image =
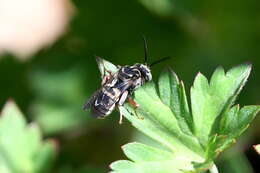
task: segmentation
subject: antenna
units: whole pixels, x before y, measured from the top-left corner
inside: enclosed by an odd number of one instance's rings
[[[148,58],[148,50],[147,41],[144,35],[142,35],[144,42],[144,63],[147,64]]]
[[[158,60],[151,63],[150,66],[151,67],[156,64],[157,64],[170,59],[172,57],[166,57],[162,58]]]

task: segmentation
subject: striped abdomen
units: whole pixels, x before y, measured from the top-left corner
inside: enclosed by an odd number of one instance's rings
[[[108,115],[115,109],[115,105],[118,101],[120,97],[121,93],[121,91],[117,88],[112,87],[108,87],[104,86],[100,92],[97,95],[93,105],[92,106],[92,112],[94,116],[99,117],[104,117]]]

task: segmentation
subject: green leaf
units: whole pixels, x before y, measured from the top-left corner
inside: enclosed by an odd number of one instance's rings
[[[161,161],[168,160],[172,158],[172,153],[171,153],[167,151],[163,151],[163,150],[148,146],[144,144],[138,143],[129,143],[124,146],[123,145],[123,150],[127,157],[134,161],[138,162],[147,161]]]
[[[145,167],[148,165],[153,164],[157,165],[158,169],[159,172],[163,172],[159,169],[166,171],[172,169],[177,170],[185,168],[185,170],[192,170],[193,168],[192,164],[191,164],[190,160],[186,160],[185,157],[183,157],[179,155],[175,155],[175,153],[173,152],[168,151],[160,149],[143,144],[135,142],[136,143],[130,143],[123,146],[123,150],[127,157],[133,161],[137,163],[141,163],[145,165]],[[162,168],[166,166],[168,168]],[[146,168],[141,168],[144,169],[148,169]]]
[[[177,173],[181,173],[183,172],[175,168],[171,162],[166,163],[156,162],[145,162],[140,164],[134,163],[128,161],[122,160],[123,161],[118,161],[113,163],[111,166],[111,167],[114,171],[112,172],[117,173],[173,173],[171,172]]]
[[[197,140],[192,136],[187,135],[180,130],[177,119],[174,116],[169,108],[161,102],[154,89],[154,83],[150,83],[135,92],[135,97],[137,102],[142,105],[142,109],[137,110],[137,116],[141,116],[145,119],[139,119],[132,115],[136,112],[129,106],[125,105],[126,109],[121,107],[120,110],[126,118],[132,122],[132,123],[137,129],[166,146],[172,151],[179,152],[183,155],[196,160],[202,160],[198,153],[202,153],[202,149],[199,144]],[[131,113],[127,112],[131,110]]]
[[[11,100],[5,106],[1,114],[0,123],[0,168],[1,172],[5,173],[12,172],[25,172],[27,173],[36,172],[36,166],[37,158],[42,156],[42,153],[40,152],[44,146],[42,142],[40,131],[36,124],[31,124],[27,125],[25,120],[22,114],[17,107]],[[44,142],[52,149],[52,153],[54,153],[53,149],[54,145],[48,142]],[[48,162],[50,167],[52,162]],[[47,162],[44,162],[45,165]]]
[[[44,142],[41,147],[38,151],[38,153],[35,158],[35,168],[36,172],[43,173],[49,172],[51,168],[52,163],[53,163],[56,156],[56,153],[57,149],[55,141],[51,140],[47,140],[49,141]]]
[[[167,69],[169,70],[163,72],[160,77],[158,82],[160,98],[161,98],[162,102],[168,106],[174,114],[178,120],[179,125],[182,131],[190,135],[192,134],[192,117],[190,113],[188,105],[184,86],[183,82],[180,82],[176,74],[170,69]]]
[[[218,117],[225,113],[233,103],[244,85],[250,73],[251,69],[251,65],[246,64],[239,66],[232,69],[225,74],[225,73],[222,67],[217,68],[212,77],[210,83],[208,81],[205,76],[199,73],[197,76],[191,89],[191,96],[192,112],[194,123],[194,132],[200,141],[203,146],[206,146],[209,140],[214,124]]]
[[[163,136],[162,134],[168,134],[166,140],[171,141],[171,146],[168,146],[174,151],[184,151],[184,147],[187,152],[191,149],[197,151],[195,152],[199,154],[203,151],[197,139],[192,136],[183,133],[179,125],[182,120],[179,121],[176,115],[172,111],[170,107],[163,103],[159,96],[157,94],[155,85],[151,82],[146,85],[135,92],[135,98],[137,102],[141,105],[140,109],[141,113],[143,112],[144,119],[151,123],[155,128],[159,129],[155,131],[151,129],[152,132],[157,134],[162,133],[158,136]],[[138,130],[144,130],[142,123]],[[146,135],[150,136],[147,132]],[[147,127],[148,130],[151,127]],[[140,122],[143,123],[143,121]]]
[[[67,163],[64,165],[60,166],[60,168],[56,168],[55,171],[55,173],[102,173],[107,172],[106,169],[98,167],[98,166],[85,165],[78,167],[78,165],[75,169],[75,166],[71,165],[68,165]]]
[[[118,160],[120,161],[113,162],[110,166],[110,168],[114,170],[115,172],[119,171],[122,172],[140,172],[137,168],[135,163],[132,162],[127,160]]]
[[[88,113],[82,110],[81,106],[85,100],[86,93],[84,90],[84,79],[82,76],[82,71],[75,67],[66,71],[54,72],[46,72],[39,70],[35,71],[32,76],[32,82],[35,93],[37,93],[31,109],[33,113],[33,120],[37,122],[40,126],[44,134],[51,135],[57,134],[62,132],[84,126],[89,122],[89,126],[95,125],[90,121],[95,120],[89,116],[88,117]]]
[[[233,107],[230,110],[224,114],[222,119],[221,122],[220,130],[220,134],[225,135],[227,135],[235,137],[239,136],[248,126],[248,125],[255,117],[258,112],[259,112],[260,108],[259,106],[246,106],[239,110],[239,106],[237,105]]]
[[[246,106],[239,110],[239,106],[237,105],[233,107],[223,116],[223,117],[220,129],[220,130],[217,135],[216,133],[214,136],[210,141],[207,147],[207,158],[212,160],[213,159],[217,157],[217,155],[236,142],[237,138],[247,129],[250,123],[255,118],[256,114],[260,111],[260,107],[258,106]]]
[[[126,103],[123,107],[119,107],[119,110],[137,129],[153,139],[162,146],[154,147],[139,143],[131,143],[122,147],[125,154],[131,161],[123,160],[117,161],[111,164],[112,172],[147,172],[151,173],[164,172],[199,172],[209,170],[213,172],[217,172],[217,168],[214,163],[214,159],[218,156],[218,154],[235,142],[260,110],[260,106],[245,106],[240,110],[238,106],[231,107],[246,81],[249,75],[251,69],[250,65],[245,64],[240,66],[236,67],[225,73],[223,68],[218,68],[214,73],[209,83],[205,76],[199,73],[194,82],[191,92],[191,112],[189,109],[188,103],[183,83],[179,81],[177,75],[171,70],[164,71],[161,75],[158,82],[158,90],[153,82],[150,82],[134,92],[134,99],[141,106],[136,109]]]

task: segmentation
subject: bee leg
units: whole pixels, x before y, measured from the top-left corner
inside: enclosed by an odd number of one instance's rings
[[[120,110],[119,108],[120,117],[119,122],[119,124],[122,124],[123,120],[123,114]]]
[[[128,97],[128,91],[126,91],[128,90],[124,91],[120,98],[118,102],[118,103],[121,107],[125,102]]]
[[[139,104],[130,97],[128,97],[128,101],[133,107],[133,108],[137,109],[139,106]]]
[[[113,76],[111,71],[109,71],[105,69],[105,71],[109,73],[109,75],[106,75],[102,76],[102,80],[101,84],[103,85]]]
[[[134,110],[135,113],[138,119],[145,119],[143,117],[139,116],[136,110],[139,108],[139,104],[135,101],[132,99],[134,98],[128,97],[128,100],[129,104],[133,106]]]
[[[121,96],[119,101],[118,102],[118,106],[122,106],[126,100],[128,96],[128,91],[125,91]],[[123,116],[122,112],[121,112],[119,108],[120,117],[119,124],[122,124]]]
[[[104,76],[102,79],[101,85],[103,85],[109,80],[109,76]]]

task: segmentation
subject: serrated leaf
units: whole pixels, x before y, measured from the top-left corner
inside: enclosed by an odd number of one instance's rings
[[[36,155],[35,158],[34,166],[37,173],[44,173],[49,172],[50,169],[55,158],[56,154],[55,142],[51,140],[44,142]]]
[[[169,70],[163,72],[160,77],[158,82],[159,90],[160,97],[163,103],[167,105],[171,110],[178,121],[178,123],[182,131],[187,134],[191,135],[192,133],[192,126],[191,128],[192,122],[192,118],[189,109],[188,105],[185,91],[183,83],[179,81],[179,80],[176,74],[170,69],[167,69]]]
[[[199,73],[196,78],[193,86],[191,89],[191,94],[192,112],[194,123],[194,130],[195,134],[199,139],[202,145],[206,146],[211,134],[213,125],[218,116],[221,116],[233,103],[240,91],[244,85],[250,73],[251,69],[251,65],[245,64],[234,68],[230,70],[225,74],[225,73],[222,67],[217,68],[212,77],[210,83],[208,81],[203,75]]]
[[[35,157],[40,154],[39,150],[40,151],[42,147],[41,135],[38,127],[34,124],[27,126],[26,121],[20,111],[15,104],[10,100],[5,106],[1,114],[0,121],[0,162],[1,160],[0,168],[1,172],[5,173],[6,172],[21,172],[32,173],[36,171],[35,162]],[[55,146],[51,145],[49,146],[52,148]]]
[[[145,119],[139,119],[132,115],[136,112],[130,107],[126,105],[126,109],[121,107],[120,106],[120,110],[126,118],[130,120],[135,127],[147,135],[154,139],[158,141],[162,144],[168,147],[172,152],[176,153],[180,157],[174,157],[173,153],[171,153],[171,159],[166,159],[160,164],[155,161],[151,163],[146,163],[140,168],[137,164],[137,168],[143,171],[147,168],[150,171],[155,172],[156,169],[150,170],[151,165],[164,165],[163,167],[159,166],[161,170],[166,171],[164,172],[170,171],[165,168],[166,165],[170,166],[171,170],[176,169],[176,172],[183,172],[179,170],[193,170],[192,162],[195,161],[200,162],[204,160],[198,153],[202,153],[202,149],[197,140],[197,139],[192,136],[183,133],[178,125],[178,121],[175,116],[171,110],[168,106],[164,104],[158,96],[153,83],[149,83],[135,92],[135,99],[142,107],[137,110],[137,114],[139,114]],[[130,150],[124,150],[127,156],[131,158]],[[147,153],[147,148],[141,148]],[[139,152],[137,156],[141,157]],[[128,112],[131,110],[132,114]],[[156,149],[159,151],[164,152],[158,149]],[[136,168],[134,165],[134,171]],[[135,146],[135,151],[137,148]],[[133,164],[130,165],[133,166]]]
[[[13,102],[9,101],[5,106],[2,112],[0,122],[0,155],[5,159],[9,166],[9,170],[16,171],[20,170],[26,172],[31,172],[33,169],[31,160],[27,157],[23,158],[23,156],[27,156],[31,154],[27,152],[27,151],[16,146],[18,146],[23,147],[21,146],[26,145],[26,141],[24,141],[24,134],[25,136],[24,130],[26,123],[24,119],[22,114]]]
[[[119,111],[131,122],[133,126],[165,147],[152,147],[144,144],[136,143],[131,143],[123,146],[124,153],[131,161],[122,160],[111,163],[112,172],[180,172],[191,173],[205,171],[209,169],[213,172],[217,172],[217,168],[214,164],[214,160],[218,154],[235,142],[240,135],[248,126],[260,109],[260,106],[247,106],[239,110],[238,106],[231,107],[240,91],[244,85],[249,75],[251,69],[250,65],[245,64],[232,69],[225,74],[223,68],[218,68],[214,73],[209,84],[205,76],[199,73],[196,78],[193,86],[191,90],[192,115],[191,117],[183,83],[180,82],[176,74],[170,70],[163,72],[159,79],[158,91],[160,96],[158,96],[156,87],[152,81],[148,83],[136,91],[134,95],[137,103],[141,106],[137,109],[132,108],[129,104],[125,104],[124,107],[119,107]]]
[[[239,106],[237,105],[233,107],[228,111],[228,112],[223,115],[223,117],[220,129],[221,129],[218,133],[211,137],[208,143],[205,151],[206,155],[206,159],[205,163],[201,163],[201,165],[203,165],[211,162],[222,152],[236,142],[236,141],[241,134],[248,128],[249,124],[260,110],[260,106],[246,106],[239,110]]]
[[[208,151],[211,151],[211,154],[208,153],[208,158],[213,159],[221,152],[227,148],[231,145],[234,144],[238,137],[247,129],[249,125],[255,117],[256,115],[260,110],[260,106],[246,106],[239,110],[239,106],[237,105],[232,108],[225,114],[224,113],[222,121],[223,120],[221,124],[222,125],[220,129],[219,134],[215,135],[216,138],[214,144],[213,142],[214,148],[210,145],[208,145]]]
[[[124,172],[129,171],[127,172],[136,171],[138,172],[138,169],[137,169],[135,164],[133,162],[126,160],[120,160],[113,162],[110,166],[111,170],[112,168],[115,172],[119,171],[122,172],[126,171]]]
[[[171,108],[164,104],[158,96],[156,90],[155,85],[151,82],[150,82],[135,92],[135,100],[141,105],[140,110],[141,110],[140,114],[143,114],[145,120],[147,119],[154,126],[158,128],[159,126],[159,129],[153,132],[159,134],[161,130],[162,132],[169,135],[168,141],[170,137],[172,141],[172,150],[176,152],[185,150],[181,150],[187,147],[187,151],[191,149],[192,147],[192,150],[197,152],[198,154],[201,153],[202,149],[197,140],[194,136],[187,135],[186,133],[183,133],[179,125],[178,124],[178,120],[175,116],[171,110]],[[141,125],[140,130],[144,129]],[[182,149],[178,150],[179,146]],[[147,132],[146,135],[150,136]],[[151,127],[147,127],[148,129]]]
[[[239,110],[239,106],[238,105],[231,108],[231,110],[224,114],[223,118],[222,118],[220,130],[220,134],[227,135],[231,135],[232,133],[232,136],[236,137],[242,133],[249,124],[254,119],[256,115],[260,110],[260,106],[246,106]]]
[[[151,163],[155,163],[160,165],[164,165],[172,163],[173,165],[170,167],[178,170],[182,170],[182,169],[187,171],[193,169],[193,166],[190,160],[181,155],[177,155],[173,152],[168,151],[160,149],[143,144],[135,142],[136,143],[129,143],[124,146],[123,145],[123,150],[127,157],[133,161],[138,163],[142,163],[143,164],[144,162],[148,164],[148,162]]]

